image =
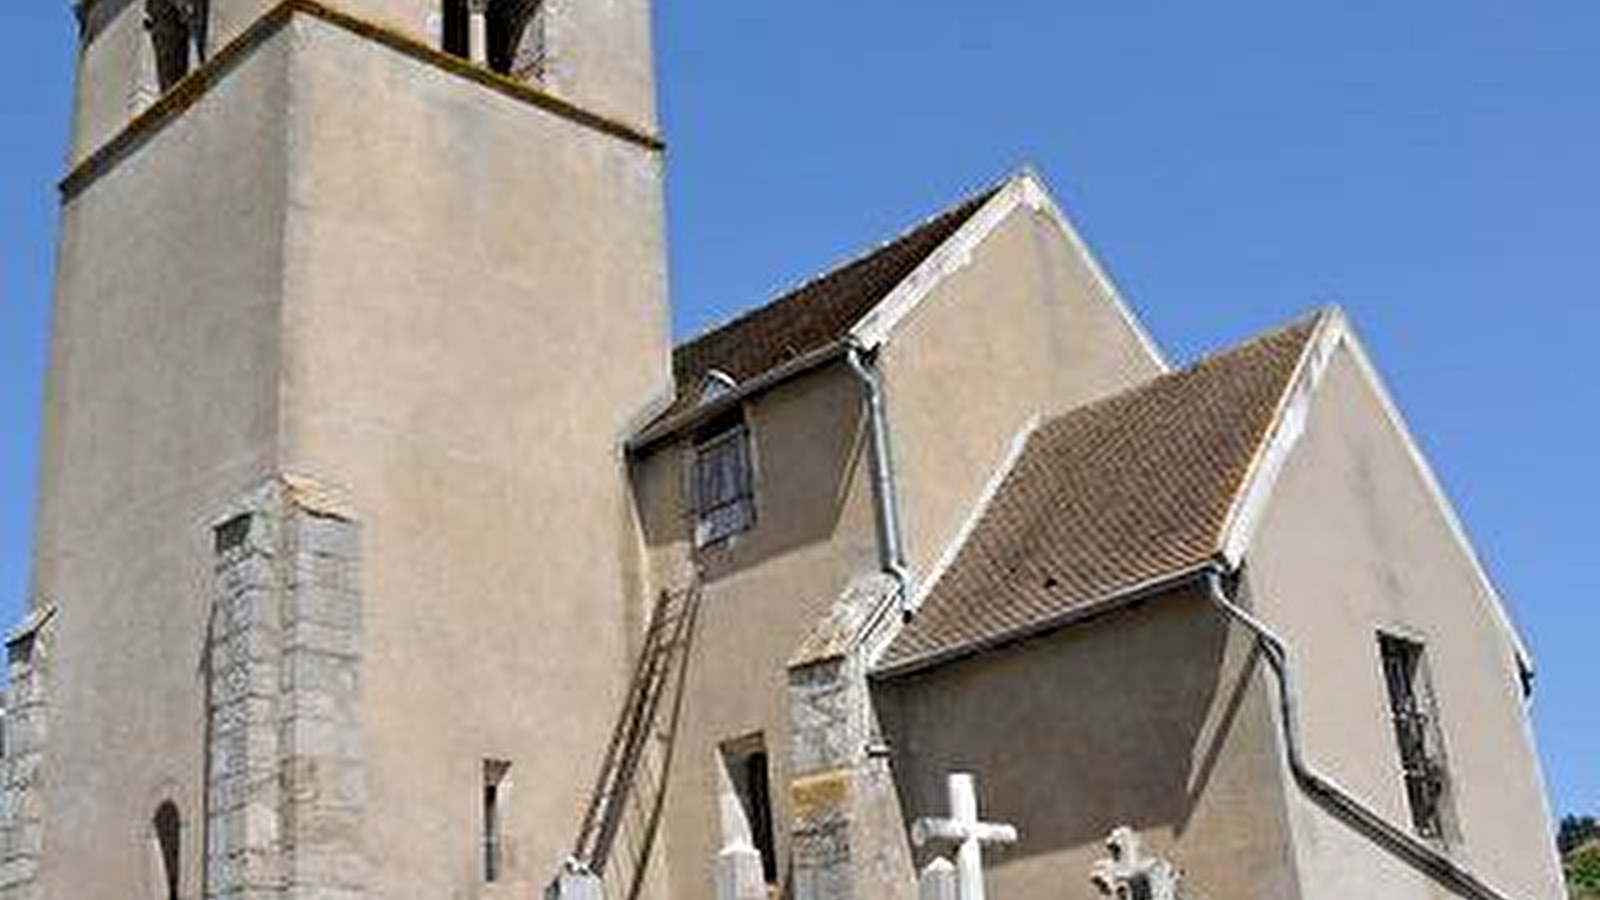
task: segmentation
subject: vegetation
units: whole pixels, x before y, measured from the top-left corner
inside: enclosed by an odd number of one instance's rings
[[[1600,838],[1600,823],[1594,816],[1582,816],[1568,815],[1561,820],[1558,833],[1558,846],[1561,854],[1565,856],[1585,844]]]
[[[1563,856],[1567,882],[1573,900],[1600,900],[1600,825],[1594,817],[1568,816],[1562,820],[1558,835],[1558,844]]]

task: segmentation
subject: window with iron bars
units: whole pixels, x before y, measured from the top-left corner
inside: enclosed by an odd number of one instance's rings
[[[1421,643],[1381,633],[1379,643],[1390,706],[1391,718],[1400,756],[1406,794],[1414,828],[1421,837],[1437,840],[1444,839],[1445,799],[1448,782],[1434,710],[1435,706],[1424,665],[1424,647]]]

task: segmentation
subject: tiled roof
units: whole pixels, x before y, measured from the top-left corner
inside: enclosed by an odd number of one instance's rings
[[[674,352],[674,371],[678,397],[666,413],[667,417],[694,405],[706,375],[715,369],[742,383],[843,339],[847,331],[914,272],[916,268],[976,213],[996,192],[994,188],[952,207],[885,245],[812,280],[773,301],[678,346]]]
[[[902,670],[1006,641],[1065,622],[1095,605],[1203,566],[1221,552],[1227,519],[1259,452],[1268,440],[1299,363],[1322,320],[1320,315],[1048,421],[1029,437],[1018,459],[917,615],[896,638],[879,665],[882,670]]]

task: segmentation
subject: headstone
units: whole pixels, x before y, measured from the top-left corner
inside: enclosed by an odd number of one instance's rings
[[[556,878],[545,890],[545,900],[605,900],[600,878],[576,860],[569,859],[565,862]]]
[[[958,900],[958,883],[956,866],[943,856],[936,858],[925,867],[920,874],[918,884],[918,900]]]
[[[1163,859],[1145,854],[1141,837],[1131,828],[1124,826],[1114,830],[1105,842],[1110,857],[1096,862],[1090,880],[1103,896],[1117,900],[1178,900],[1179,872],[1171,863]]]
[[[716,900],[767,900],[768,894],[760,851],[747,841],[738,840],[724,847],[717,855],[714,874]]]
[[[982,846],[1010,844],[1018,840],[1016,827],[1006,824],[986,823],[979,820],[974,775],[967,773],[952,773],[948,779],[948,792],[951,815],[947,818],[922,818],[914,823],[912,833],[914,843],[920,847],[935,841],[957,844],[957,900],[984,900],[984,887],[982,871]]]

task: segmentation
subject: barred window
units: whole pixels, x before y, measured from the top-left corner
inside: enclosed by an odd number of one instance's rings
[[[741,419],[736,424],[714,432],[695,446],[692,479],[692,498],[695,516],[695,543],[703,548],[751,528],[755,520],[755,511],[750,431]]]
[[[1442,743],[1436,721],[1434,699],[1426,675],[1423,644],[1381,633],[1379,643],[1393,726],[1398,746],[1408,804],[1416,833],[1428,839],[1444,838],[1444,804],[1448,781],[1442,753]]]

